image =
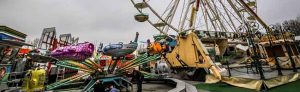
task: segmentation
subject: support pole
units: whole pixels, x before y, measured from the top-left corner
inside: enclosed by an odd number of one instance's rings
[[[285,45],[285,46],[287,49],[289,58],[292,65],[293,71],[293,72],[297,72],[297,70],[295,62],[291,55],[292,53],[291,54],[292,49],[291,51],[291,46],[288,45],[290,44],[287,44],[286,38],[284,32],[283,34],[283,30],[280,26],[280,31],[284,41]]]
[[[231,77],[231,73],[228,60],[226,60],[226,61],[228,72],[229,77]]]
[[[257,47],[253,41],[253,34],[250,33],[252,32],[248,30],[248,39],[250,43],[250,45],[252,45],[254,56],[252,57],[254,61],[255,65],[258,70],[260,75],[260,79],[262,80],[266,79],[265,78],[262,68],[261,62],[259,62],[259,56],[257,52]]]

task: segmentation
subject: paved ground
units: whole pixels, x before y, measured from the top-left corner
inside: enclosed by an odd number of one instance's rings
[[[195,86],[195,85],[200,84],[205,82],[194,81],[186,80],[182,80],[185,82]],[[201,89],[197,89],[198,91],[199,92],[211,92],[206,90]]]
[[[142,92],[166,92],[172,89],[174,88],[165,84],[143,84]],[[134,92],[136,92],[137,88],[135,84],[134,87]]]
[[[163,84],[143,84],[142,92],[166,92],[172,89],[173,89],[173,87]],[[62,90],[59,90],[59,92],[81,92],[81,90],[79,89],[66,89]],[[132,92],[136,92],[136,90],[137,90],[136,83],[133,88],[135,90]],[[47,91],[50,92],[52,91]]]

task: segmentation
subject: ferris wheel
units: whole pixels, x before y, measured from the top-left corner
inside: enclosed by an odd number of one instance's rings
[[[170,32],[174,32],[179,34],[183,32],[194,31],[198,31],[203,32],[207,31],[224,32],[229,32],[236,34],[240,34],[244,33],[249,30],[254,33],[262,29],[262,24],[264,27],[264,24],[259,23],[260,19],[256,14],[257,10],[257,4],[256,0],[162,0],[164,1],[158,0],[130,0],[134,6],[138,10],[138,14],[135,15],[135,19],[139,22],[147,22],[150,24],[160,32],[160,34],[169,35]],[[172,39],[173,37],[168,36]]]

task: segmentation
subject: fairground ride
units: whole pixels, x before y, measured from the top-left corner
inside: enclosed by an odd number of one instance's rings
[[[215,49],[216,57],[223,55],[227,47],[231,44],[240,45],[238,47],[249,53],[250,60],[256,69],[256,73],[258,73],[261,80],[265,80],[264,72],[262,68],[262,59],[264,59],[261,55],[266,53],[267,58],[266,62],[271,66],[275,67],[278,72],[278,75],[282,76],[281,67],[282,63],[280,59],[283,56],[290,59],[286,63],[285,68],[293,69],[294,73],[297,71],[296,67],[298,64],[298,59],[294,59],[298,54],[292,53],[298,51],[292,44],[292,36],[287,32],[282,32],[281,36],[276,38],[273,29],[262,20],[257,14],[257,0],[170,0],[158,3],[153,0],[130,0],[139,13],[134,16],[138,22],[147,22],[155,28],[160,34],[154,38],[165,36],[163,38],[156,41],[168,43],[167,39],[173,39],[177,41],[177,45],[171,50],[172,52],[166,54],[166,58],[172,68],[183,70],[187,70],[183,68],[189,68],[198,69],[205,68],[207,73],[211,73],[216,77],[220,79],[222,70],[209,56],[207,49],[207,47],[211,47]],[[286,48],[286,53],[278,57],[277,53],[283,53],[284,49],[281,48]],[[205,73],[197,74],[197,69],[194,75],[203,75]],[[177,37],[171,36],[172,33],[176,33]],[[259,87],[250,89],[260,89],[261,85],[258,85]],[[230,73],[229,65],[227,71]],[[279,50],[275,50],[276,47],[279,47]],[[216,58],[215,61],[219,61]],[[199,78],[197,76],[193,78]]]
[[[227,47],[228,39],[234,39],[241,40],[240,42],[246,41],[246,34],[253,34],[261,30],[262,30],[260,25],[257,21],[258,17],[255,12],[257,10],[256,1],[252,0],[247,0],[246,2],[242,0],[229,0],[225,1],[221,0],[182,0],[184,1],[176,0],[164,1],[169,3],[167,4],[162,4],[158,7],[167,7],[158,9],[154,4],[155,2],[151,0],[131,0],[135,7],[139,12],[139,14],[135,15],[135,19],[140,22],[144,22],[146,21],[149,23],[161,33],[158,35],[165,35],[169,38],[177,40],[177,46],[173,49],[172,53],[165,55],[172,67],[182,68],[180,67],[188,67],[201,68],[212,69],[214,75],[220,78],[220,70],[208,55],[210,55],[204,47],[211,44],[218,49],[220,55],[224,54]],[[170,30],[178,34],[177,38],[170,36]],[[196,52],[192,54],[187,52],[189,51]],[[197,41],[200,37],[202,41]],[[191,46],[193,44],[197,44],[195,46]],[[193,57],[185,57],[188,55]],[[185,49],[190,46],[191,48]],[[191,45],[189,46],[185,44],[187,44]]]
[[[179,54],[179,58],[180,59],[175,60],[174,57],[178,56],[178,55],[169,55],[169,59],[171,66],[178,66],[176,64],[172,65],[172,61],[174,63],[183,61],[187,67],[207,68],[211,65],[215,65],[208,57],[203,60],[211,63],[207,66],[203,66],[196,64],[195,60],[188,61],[186,57],[181,57],[184,51],[174,51],[175,50],[184,50],[184,48],[180,48],[181,43],[188,42],[181,39],[190,33],[195,35],[201,39],[199,48],[201,55],[208,55],[207,51],[203,48],[210,44],[214,47],[218,55],[223,55],[229,43],[230,44],[244,44],[250,47],[255,57],[259,57],[258,52],[258,48],[256,44],[262,41],[258,38],[266,38],[266,42],[270,44],[270,48],[272,48],[273,39],[272,34],[272,30],[257,14],[257,4],[256,0],[185,0],[181,1],[177,0],[164,1],[168,3],[162,3],[158,6],[155,6],[155,1],[151,0],[131,0],[135,7],[139,13],[135,15],[135,19],[140,22],[147,22],[157,29],[161,33],[158,35],[165,35],[169,38],[175,39],[177,40],[178,48],[174,48],[173,52],[174,53]],[[177,38],[170,36],[170,30],[178,34]],[[264,37],[258,37],[262,32],[266,33]],[[275,57],[275,63],[277,67],[279,66],[278,59],[277,61]],[[200,55],[193,55],[193,59]],[[257,60],[254,59],[255,63],[260,61],[257,59]],[[233,42],[233,40],[240,40],[237,42]],[[256,66],[261,66],[259,62]],[[276,54],[273,50],[271,53]],[[201,42],[201,41],[205,44],[204,46]],[[167,7],[165,8],[159,8],[161,7]],[[179,65],[182,67],[183,65]]]

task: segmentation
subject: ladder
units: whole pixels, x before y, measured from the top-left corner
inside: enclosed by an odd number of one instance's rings
[[[56,81],[58,81],[64,79],[65,69],[65,67],[58,66],[57,69],[57,76]]]

